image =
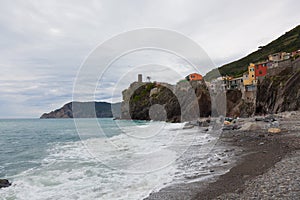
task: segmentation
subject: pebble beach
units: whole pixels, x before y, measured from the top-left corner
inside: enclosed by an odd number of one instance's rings
[[[300,194],[300,112],[287,112],[274,115],[278,124],[280,132],[274,133],[269,133],[270,123],[261,121],[254,118],[240,119],[238,123],[241,128],[238,130],[224,130],[219,140],[219,145],[225,145],[234,152],[233,157],[237,161],[233,163],[233,167],[225,174],[215,177],[214,179],[185,184],[175,184],[162,189],[157,192],[153,192],[147,199],[237,199],[298,199]]]

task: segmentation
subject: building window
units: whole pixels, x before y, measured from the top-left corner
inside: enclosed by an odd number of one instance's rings
[[[260,69],[259,74],[262,74],[262,71]]]
[[[254,77],[254,75],[251,76]]]

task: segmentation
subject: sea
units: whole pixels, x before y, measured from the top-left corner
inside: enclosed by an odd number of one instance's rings
[[[129,199],[142,199],[148,196],[151,192],[155,192],[174,183],[184,183],[203,180],[226,172],[227,168],[221,168],[221,170],[211,170],[215,168],[220,169],[221,161],[230,157],[224,154],[224,147],[216,146],[219,136],[211,127],[205,128],[199,128],[183,129],[185,123],[172,123],[147,121],[117,120],[107,119],[0,119],[0,179],[7,179],[12,182],[12,186],[0,189],[0,199],[11,200],[17,199],[24,200],[45,200],[74,199],[78,200],[103,199],[114,199],[118,200]]]

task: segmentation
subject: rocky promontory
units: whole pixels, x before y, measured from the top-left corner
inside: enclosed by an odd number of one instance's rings
[[[224,109],[222,112],[232,116],[244,116],[246,117],[254,114],[255,109],[253,104],[244,102],[241,98],[242,92],[238,90],[223,92],[220,97],[215,97],[213,93],[208,88],[204,80],[202,81],[187,81],[179,82],[175,85],[171,85],[166,83],[148,82],[135,82],[131,84],[129,88],[123,91],[123,100],[121,108],[121,119],[148,120],[153,120],[173,122],[180,122],[196,120],[201,117],[208,117],[217,112],[222,115],[218,109]]]
[[[182,82],[175,85],[171,85],[166,83],[149,83],[133,82],[127,90],[123,91],[123,100],[121,108],[122,119],[147,120],[154,120],[174,122],[193,120],[193,117],[199,117],[201,116],[206,117],[211,114],[211,110],[206,108],[211,103],[209,92],[204,82],[195,82],[193,86],[186,82]]]

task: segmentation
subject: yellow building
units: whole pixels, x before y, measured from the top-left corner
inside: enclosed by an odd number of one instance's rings
[[[248,73],[245,73],[243,76],[243,80],[244,86],[253,85],[257,84],[256,83],[255,72],[255,66],[252,62],[248,67]]]

